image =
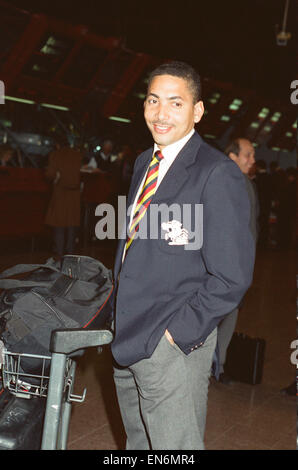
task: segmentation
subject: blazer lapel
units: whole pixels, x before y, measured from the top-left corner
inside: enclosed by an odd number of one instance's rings
[[[140,160],[138,167],[133,176],[129,193],[128,198],[128,206],[132,204],[133,204],[134,201],[138,190],[143,178],[144,178],[146,172],[149,164],[152,157],[153,148],[150,148],[141,155]]]
[[[125,235],[126,235],[129,222],[130,216],[128,209],[131,208],[136,196],[138,190],[147,170],[149,164],[152,157],[153,148],[151,148],[140,155],[137,169],[135,170],[131,184],[127,200],[125,228]],[[120,270],[122,262],[122,257],[124,248],[126,241],[126,237],[119,240],[115,261],[114,266],[114,270],[116,276]]]

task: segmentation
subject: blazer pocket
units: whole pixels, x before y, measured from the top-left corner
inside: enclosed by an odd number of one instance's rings
[[[169,240],[165,240],[164,238],[158,240],[158,247],[162,252],[167,254],[176,256],[180,256],[185,254],[185,245],[180,245],[170,244]]]

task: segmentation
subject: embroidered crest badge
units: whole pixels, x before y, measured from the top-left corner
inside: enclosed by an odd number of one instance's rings
[[[176,220],[171,220],[173,221],[163,222],[161,226],[164,231],[166,231],[165,238],[165,240],[170,240],[168,245],[185,245],[189,243],[189,235],[188,231],[184,228],[182,227],[182,223]]]

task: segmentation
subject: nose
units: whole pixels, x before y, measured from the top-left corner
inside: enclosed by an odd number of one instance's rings
[[[169,116],[168,110],[168,106],[166,104],[160,103],[157,110],[157,117],[158,121],[163,122],[167,120]]]

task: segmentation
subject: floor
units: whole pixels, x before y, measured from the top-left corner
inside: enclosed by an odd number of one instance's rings
[[[255,337],[260,337],[266,339],[266,350],[262,384],[253,385],[237,382],[225,386],[212,378],[210,382],[205,442],[206,450],[296,450],[296,425],[297,409],[295,396],[283,396],[279,391],[295,380],[296,366],[291,363],[290,358],[292,351],[291,344],[296,338],[296,260],[295,251],[277,251],[268,249],[258,251],[256,261],[254,280],[239,316],[236,331]],[[106,347],[101,355],[92,348],[79,360],[76,379],[75,393],[80,394],[87,387],[87,394],[84,403],[74,403],[69,431],[68,450],[89,450],[93,449],[114,450],[125,448],[125,436],[118,408],[112,377],[112,364],[110,350]],[[30,244],[23,248],[19,242],[15,250],[5,250],[0,256],[0,271],[9,266],[20,263],[43,262],[50,256],[45,247],[35,245],[35,252],[30,251]],[[97,241],[86,248],[84,253],[99,259],[108,267],[112,267],[115,248],[114,243]]]

